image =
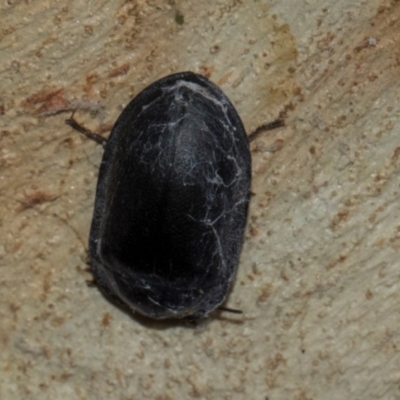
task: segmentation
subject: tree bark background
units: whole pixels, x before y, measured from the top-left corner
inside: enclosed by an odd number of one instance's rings
[[[205,1],[152,0],[122,1],[7,1],[0,4],[0,291],[0,399],[270,399],[398,399],[400,395],[400,299],[399,280],[400,214],[399,210],[400,182],[400,1],[231,0]],[[243,315],[217,314],[195,329],[179,323],[157,322],[126,314],[108,302],[97,289],[86,286],[90,275],[86,270],[87,243],[102,148],[73,131],[63,122],[75,108],[77,119],[95,131],[107,133],[125,105],[144,87],[167,74],[188,70],[203,74],[221,87],[235,105],[248,132],[282,114],[287,126],[260,136],[252,145],[253,183],[247,230],[236,282],[225,305],[243,310]]]

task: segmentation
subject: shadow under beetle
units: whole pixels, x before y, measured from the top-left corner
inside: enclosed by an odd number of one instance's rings
[[[94,211],[89,240],[91,267],[96,283],[105,295],[146,316],[157,319],[174,318],[185,318],[195,319],[205,317],[223,303],[236,272],[246,222],[251,182],[251,161],[249,141],[240,118],[234,107],[222,90],[203,76],[188,71],[165,77],[148,86],[131,101],[118,118],[106,143],[98,179]],[[84,129],[71,118],[66,123],[103,145],[105,139]],[[282,126],[282,120],[277,120],[254,131],[253,137],[261,130]]]

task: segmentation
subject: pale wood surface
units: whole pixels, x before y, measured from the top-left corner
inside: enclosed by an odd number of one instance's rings
[[[400,3],[395,1],[247,1],[229,0],[192,2],[174,1],[8,1],[0,4],[0,196],[0,399],[287,399],[356,400],[400,398],[400,264],[399,260],[400,232],[399,198],[400,194],[400,40],[399,31]],[[125,314],[106,301],[96,288],[87,287],[86,251],[97,173],[103,149],[70,129],[63,121],[71,114],[55,112],[78,107],[77,118],[95,131],[106,132],[132,97],[151,82],[167,74],[184,70],[203,73],[220,86],[236,106],[248,132],[265,122],[286,114],[286,127],[265,134],[252,143],[254,182],[247,232],[236,282],[226,305],[243,310],[244,315],[222,315],[195,329],[177,324],[154,323]]]

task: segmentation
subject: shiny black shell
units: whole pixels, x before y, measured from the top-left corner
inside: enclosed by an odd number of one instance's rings
[[[251,180],[251,160],[248,141],[242,122],[231,102],[219,88],[204,77],[190,72],[185,72],[168,76],[148,86],[129,103],[116,122],[106,144],[99,174],[89,245],[92,268],[96,282],[105,295],[123,303],[139,313],[156,319],[189,317],[194,318],[204,317],[223,302],[234,277],[242,244],[247,214]]]

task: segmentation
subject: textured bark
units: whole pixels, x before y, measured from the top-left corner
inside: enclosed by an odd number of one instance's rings
[[[192,2],[151,0],[125,1],[8,1],[1,2],[0,55],[0,272],[0,399],[189,399],[359,399],[399,399],[400,335],[399,236],[400,107],[399,94],[400,50],[399,35],[400,1],[247,1],[229,0]],[[98,290],[87,287],[86,251],[102,148],[78,134],[63,122],[74,108],[76,119],[93,130],[106,135],[125,105],[144,87],[167,74],[188,70],[203,74],[223,89],[243,120],[247,132],[280,116],[285,117],[286,127],[260,136],[252,143],[253,179],[248,225],[236,281],[226,306],[243,310],[244,314],[216,316],[198,330],[178,324],[150,321],[125,314],[104,299]]]

